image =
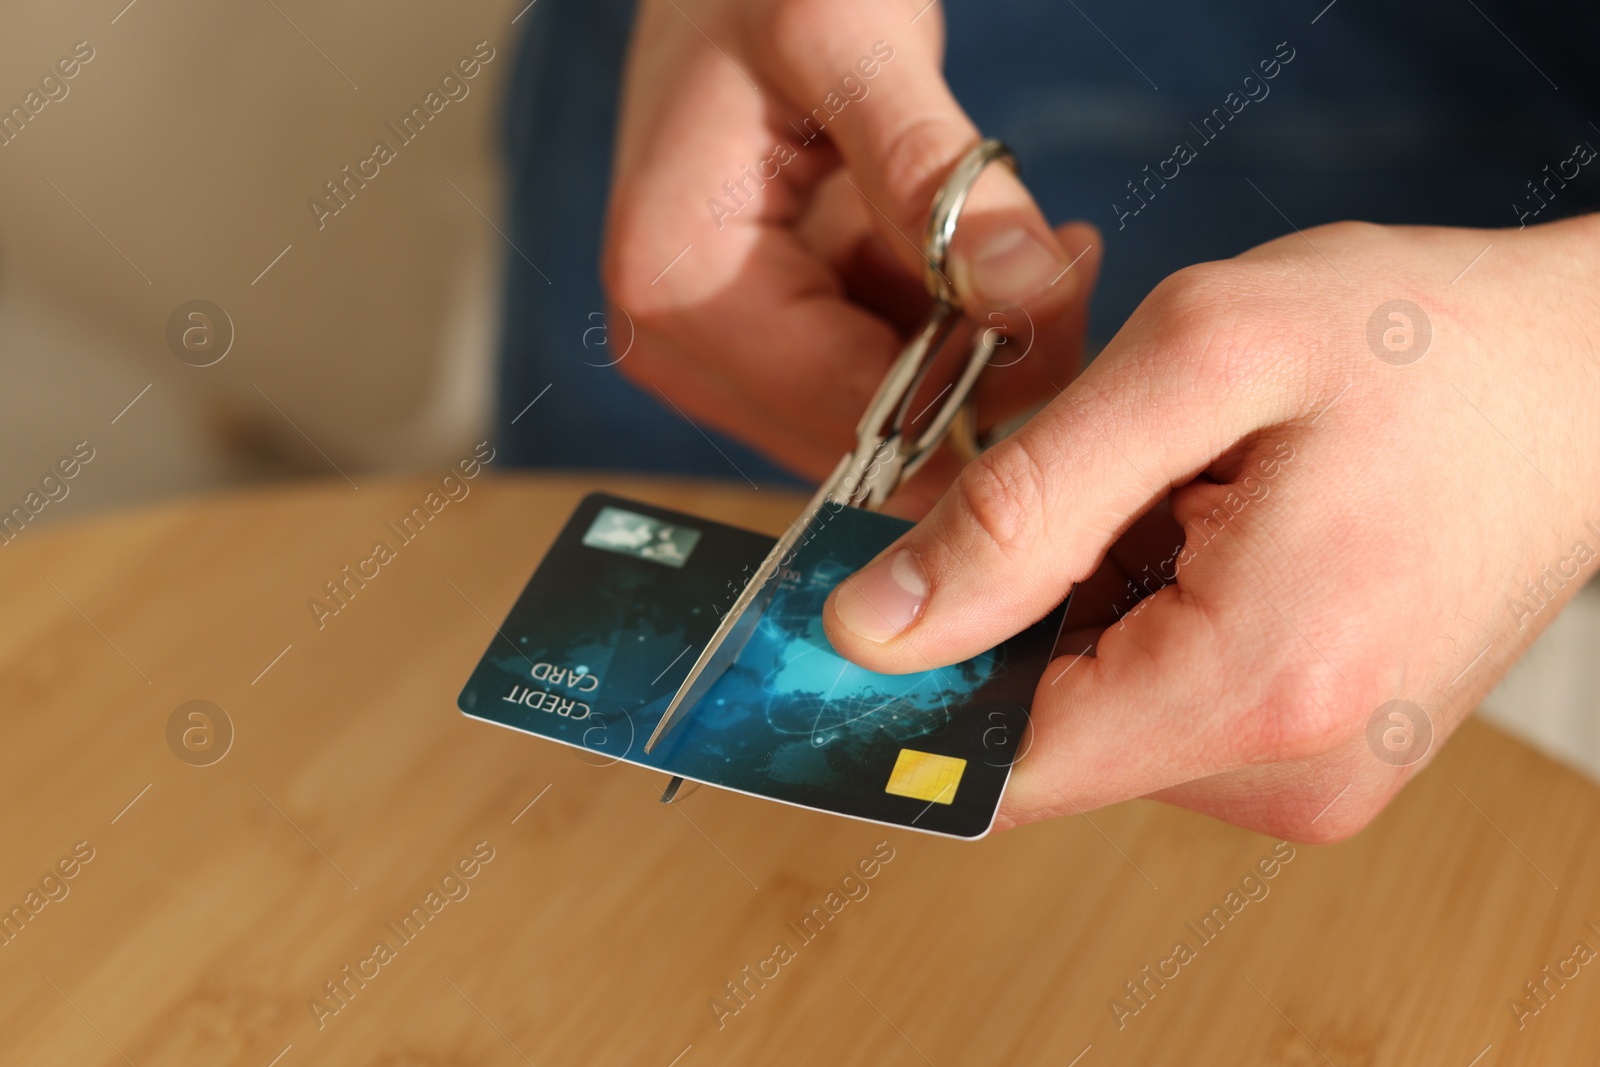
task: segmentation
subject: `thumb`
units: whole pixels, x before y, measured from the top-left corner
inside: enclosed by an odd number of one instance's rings
[[[870,563],[834,589],[822,613],[828,638],[842,655],[876,672],[907,673],[956,663],[993,647],[1050,612],[1077,583],[1092,575],[1113,543],[1174,486],[1186,484],[1247,435],[1290,418],[1303,406],[1304,383],[1276,389],[1228,389],[1229,374],[1195,374],[1205,350],[1226,344],[1227,321],[1237,310],[1219,306],[1213,319],[1196,312],[1187,328],[1174,331],[1175,309],[1198,304],[1180,282],[1159,287],[1087,371],[1022,428],[968,464],[928,516]]]
[[[806,140],[825,134],[841,155],[855,192],[868,202],[875,227],[903,264],[920,278],[927,265],[922,252],[924,230],[934,194],[964,153],[978,143],[981,135],[954,98],[941,73],[942,35],[937,31],[938,7],[928,9],[910,26],[898,4],[862,4],[849,0],[847,34],[819,30],[813,23],[826,20],[827,3],[812,5],[798,27],[783,19],[774,26],[774,60],[768,71],[798,113],[788,127]],[[1079,295],[1083,274],[1063,273],[1072,260],[1019,179],[1003,164],[986,168],[966,204],[950,250],[946,273],[964,305],[971,310],[1002,304],[1017,304],[1036,316],[1049,316]]]

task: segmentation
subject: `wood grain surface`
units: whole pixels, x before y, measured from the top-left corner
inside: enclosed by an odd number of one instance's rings
[[[663,777],[461,717],[457,690],[571,507],[598,481],[479,477],[319,630],[306,604],[427,493],[433,483],[323,484],[185,502],[54,531],[28,531],[0,552],[0,783],[4,831],[0,862],[0,1064],[412,1065],[1055,1064],[1491,1065],[1596,1063],[1600,1056],[1600,961],[1578,962],[1574,946],[1600,946],[1600,789],[1474,720],[1368,831],[1336,847],[1289,846],[1154,803],[1135,802],[966,844],[884,829],[702,788],[670,808],[655,803]],[[604,480],[608,490],[775,532],[800,506],[796,496],[702,484]],[[203,767],[169,743],[169,719],[189,700],[213,701],[234,728],[225,756]],[[1190,929],[1219,906],[1228,921],[1209,942]]]

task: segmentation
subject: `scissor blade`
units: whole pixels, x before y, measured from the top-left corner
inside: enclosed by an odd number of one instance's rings
[[[783,564],[817,516],[849,467],[852,456],[842,458],[834,473],[817,491],[805,510],[774,545],[720,622],[718,627],[677,690],[644,747],[645,753],[650,753],[659,740],[672,730],[732,664],[748,642],[775,588]]]
[[[777,582],[777,570],[798,536],[792,538],[787,534],[774,546],[726,614],[669,703],[661,719],[644,747],[646,754],[680,721],[732,664],[746,645]]]

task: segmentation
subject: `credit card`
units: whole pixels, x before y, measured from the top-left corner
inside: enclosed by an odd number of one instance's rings
[[[987,834],[1023,738],[1033,693],[1054,648],[1066,605],[1002,645],[962,663],[905,675],[882,675],[854,665],[833,651],[823,631],[821,609],[832,587],[876,556],[911,526],[903,520],[854,508],[824,509],[780,576],[774,594],[737,660],[650,754],[642,747],[721,617],[775,541],[769,536],[623,498],[593,493],[581,502],[526,586],[459,696],[459,709],[470,716],[620,760],[739,792],[859,819],[963,838]]]

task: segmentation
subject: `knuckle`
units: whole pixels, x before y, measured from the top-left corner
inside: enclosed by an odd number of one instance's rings
[[[599,268],[600,279],[604,293],[612,304],[625,310],[637,330],[669,336],[676,332],[688,310],[682,297],[671,286],[651,284],[670,255],[664,256],[659,252],[659,243],[644,239],[639,231],[624,220],[614,218],[602,245]]]
[[[1253,761],[1271,763],[1308,759],[1326,754],[1346,743],[1359,732],[1360,723],[1353,718],[1344,683],[1331,667],[1320,662],[1304,663],[1287,672],[1271,690],[1267,699],[1257,712],[1257,743]]]
[[[1392,234],[1389,228],[1373,223],[1355,220],[1342,220],[1314,227],[1306,234],[1327,237],[1335,247],[1345,244],[1359,243],[1374,238],[1387,238]]]
[[[614,303],[629,309],[629,314],[637,316],[650,314],[650,306],[647,267],[639,250],[645,244],[637,239],[625,216],[614,215],[609,226],[601,249],[600,276],[605,293]]]
[[[791,68],[809,64],[818,41],[825,41],[836,35],[840,12],[836,3],[814,0],[775,0],[758,13],[752,27],[757,38],[751,43],[766,54]]]
[[[659,385],[668,396],[676,394],[673,384],[674,379],[663,366],[663,351],[646,337],[638,337],[627,358],[615,364],[612,369],[620,373],[623,377],[637,385],[644,387]]]
[[[1198,264],[1183,268],[1161,280],[1146,300],[1144,309],[1146,316],[1154,318],[1159,324],[1191,329],[1198,324],[1219,323],[1238,316],[1249,286],[1247,273],[1229,262]]]
[[[1249,265],[1228,261],[1187,266],[1162,280],[1135,313],[1144,335],[1160,342],[1151,348],[1164,359],[1179,359],[1186,363],[1188,376],[1225,392],[1255,380],[1276,346],[1259,347],[1251,342],[1263,334],[1263,315],[1274,303],[1257,269]]]
[[[884,141],[879,161],[879,180],[884,193],[905,222],[919,226],[935,187],[943,180],[952,163],[967,146],[972,137],[970,129],[956,115],[924,114],[912,119],[891,132]]]
[[[1363,800],[1357,801],[1347,796],[1331,809],[1321,813],[1310,803],[1299,806],[1293,816],[1284,820],[1276,830],[1289,839],[1308,844],[1319,845],[1334,844],[1351,838],[1371,823],[1382,810],[1381,804]]]
[[[1022,439],[1014,439],[981,454],[964,468],[957,480],[958,499],[963,512],[1003,556],[1013,558],[1026,554],[1037,536],[1045,509],[1047,483],[1044,467]]]
[[[605,293],[614,301],[625,306],[631,302],[630,298],[635,295],[633,278],[636,272],[636,257],[628,253],[633,243],[628,240],[628,227],[622,218],[614,214],[609,221],[600,252],[600,279]]]

